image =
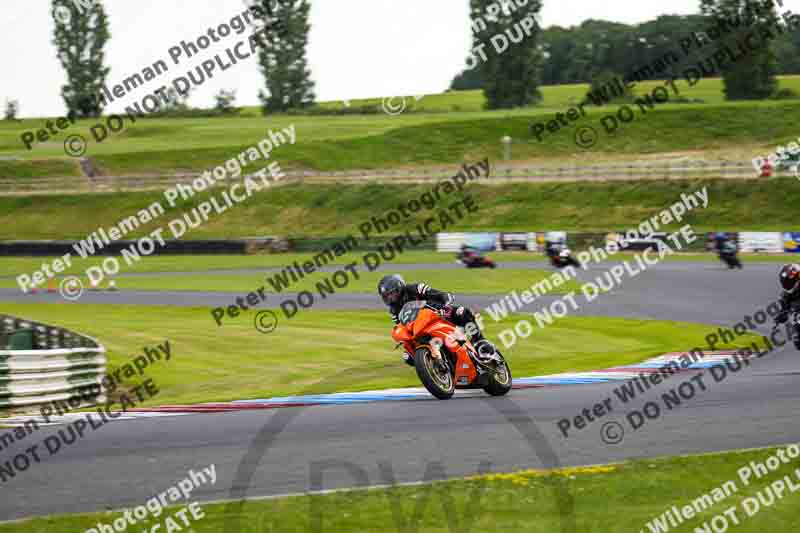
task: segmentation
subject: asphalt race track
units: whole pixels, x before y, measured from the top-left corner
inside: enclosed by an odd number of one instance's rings
[[[738,322],[746,314],[767,303],[778,295],[777,273],[780,266],[776,263],[751,263],[743,271],[729,271],[720,264],[700,262],[664,262],[633,278],[625,277],[621,286],[583,307],[577,314],[688,321],[693,322],[728,324]],[[19,289],[0,288],[0,301],[65,303],[77,305],[89,303],[196,306],[218,307],[230,304],[243,293],[218,291],[198,292],[174,291],[146,291],[126,290],[117,292],[85,291],[78,302],[66,302],[56,293],[22,294]],[[376,294],[339,293],[315,302],[315,309],[383,309]],[[460,303],[480,309],[504,296],[456,295]],[[403,272],[407,270],[464,268],[454,264],[427,264],[395,265],[390,269],[382,268],[378,270]],[[602,263],[577,272],[581,281],[591,281],[614,264]],[[296,295],[290,291],[279,295],[271,294],[261,307],[277,307],[281,301]],[[550,268],[544,262],[508,263],[508,268]],[[524,309],[534,311],[558,298],[558,296],[544,296]],[[270,272],[276,269],[217,270],[221,274],[240,272]],[[137,276],[161,276],[165,273],[146,273]],[[329,267],[323,270],[333,271],[337,269]],[[475,273],[478,277],[481,271],[476,269]],[[528,287],[519,287],[520,291]]]
[[[514,390],[507,398],[471,397],[442,402],[433,399],[408,402],[309,407],[122,421],[107,425],[3,484],[0,519],[13,519],[27,516],[121,508],[140,504],[187,475],[187,471],[216,464],[217,484],[203,487],[191,496],[202,501],[296,493],[321,489],[423,481],[430,462],[442,462],[446,477],[476,474],[481,463],[489,463],[492,471],[512,471],[526,468],[605,463],[629,458],[650,457],[786,444],[800,441],[797,408],[800,403],[800,354],[790,344],[716,383],[708,377],[708,388],[634,431],[624,415],[690,378],[690,374],[676,376],[624,405],[616,402],[613,412],[564,438],[556,424],[561,418],[571,418],[613,394],[619,383]],[[769,304],[777,295],[777,264],[746,264],[743,271],[726,271],[720,264],[693,262],[666,262],[648,270],[580,309],[580,314],[678,320],[731,326]],[[222,306],[240,294],[124,291],[113,293],[86,293],[79,303],[113,303]],[[319,307],[381,309],[374,295],[336,295]],[[0,463],[34,445],[59,428],[46,428],[0,451]],[[18,290],[0,290],[0,301],[61,301],[57,294],[21,295]],[[620,422],[624,432],[619,443],[606,444],[601,428],[607,422]],[[493,297],[460,297],[460,302],[482,309]],[[580,273],[584,281],[600,274],[601,268]],[[535,310],[554,298],[539,300],[527,310]],[[323,469],[322,484],[313,484]]]

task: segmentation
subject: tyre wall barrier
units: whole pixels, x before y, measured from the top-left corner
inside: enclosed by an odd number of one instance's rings
[[[66,329],[16,317],[0,314],[0,409],[25,408],[51,402],[64,402],[71,409],[106,401],[102,385],[106,370],[105,348],[94,339]]]
[[[343,241],[343,237],[267,236],[263,237],[245,237],[238,239],[200,240],[166,240],[166,245],[156,247],[152,255],[237,255],[286,252],[305,253],[329,250]],[[513,232],[486,231],[478,233],[441,233],[418,244],[414,249],[447,252],[455,251],[463,241],[478,235],[483,243],[488,236],[493,236],[490,240],[493,244],[491,250],[516,250],[541,251],[547,231]],[[800,232],[741,233],[728,231],[728,235],[734,242],[738,240],[741,251],[747,252],[754,251],[781,252],[785,243],[788,251],[800,252]],[[78,241],[53,240],[49,241],[0,241],[0,257],[7,256],[31,257],[36,256],[55,257],[70,253],[76,258],[75,246]],[[574,250],[582,250],[591,246],[603,247],[611,235],[621,235],[626,231],[622,228],[603,232],[565,232],[568,244]],[[398,235],[378,235],[366,240],[354,232],[354,244],[350,250],[357,252],[377,251],[396,239]],[[95,256],[118,256],[123,249],[130,249],[138,241],[130,240],[114,241],[97,252]],[[682,251],[699,252],[708,251],[707,243],[699,233],[697,240],[685,246]],[[791,242],[791,251],[788,244],[791,237],[795,240]]]

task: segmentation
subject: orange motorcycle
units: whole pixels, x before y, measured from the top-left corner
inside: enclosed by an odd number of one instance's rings
[[[429,392],[438,399],[448,399],[452,397],[456,389],[474,389],[481,388],[491,395],[500,396],[507,394],[512,389],[512,375],[507,363],[499,352],[479,354],[460,329],[443,319],[436,310],[424,301],[413,301],[404,305],[398,316],[399,322],[392,330],[392,338],[400,345],[404,346],[408,353],[413,355],[415,369],[422,383]]]

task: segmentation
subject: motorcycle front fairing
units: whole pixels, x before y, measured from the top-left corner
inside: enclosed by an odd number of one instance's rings
[[[425,307],[409,311],[408,318],[413,317],[412,321],[398,324],[394,328],[392,334],[395,341],[403,343],[406,351],[413,354],[417,344],[417,339],[429,337],[438,341],[426,343],[429,347],[433,356],[437,359],[441,357],[440,345],[444,345],[450,353],[455,354],[455,378],[457,386],[463,387],[474,384],[478,374],[467,347],[467,338],[458,328],[446,321],[432,309]]]

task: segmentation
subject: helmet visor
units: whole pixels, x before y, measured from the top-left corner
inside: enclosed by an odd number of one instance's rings
[[[780,279],[780,283],[785,292],[789,293],[793,293],[797,288],[800,283],[800,269],[795,263],[790,265],[786,265],[781,269],[779,277]]]
[[[386,290],[381,293],[382,298],[385,304],[389,305],[398,302],[400,298],[400,289],[392,289],[390,290]]]

